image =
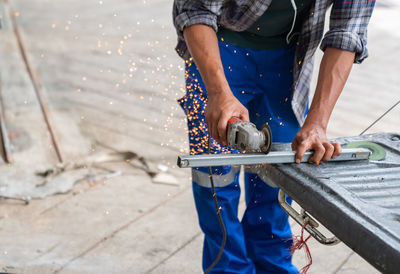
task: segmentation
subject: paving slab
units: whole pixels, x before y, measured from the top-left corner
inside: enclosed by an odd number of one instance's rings
[[[18,215],[2,220],[2,228],[1,232],[4,237],[1,246],[5,252],[0,254],[0,262],[8,261],[11,265],[28,267],[48,264],[51,269],[55,265],[59,268],[84,252],[96,243],[113,234],[113,232],[123,228],[127,224],[134,222],[142,216],[183,190],[177,187],[152,184],[146,175],[132,177],[126,176],[108,180],[103,186],[94,187],[80,195],[74,196],[57,206],[49,209],[29,218],[20,219]]]
[[[199,233],[191,190],[186,188],[184,192],[147,215],[133,225],[127,227],[116,234],[111,238],[104,241],[88,253],[67,265],[65,269],[79,270],[84,271],[114,273],[144,273],[152,268],[183,245],[191,240],[193,236]],[[118,257],[118,264],[113,260]]]
[[[381,273],[378,271],[370,265],[365,263],[365,261],[359,256],[355,253],[354,252],[349,256],[348,260],[345,261],[342,266],[334,272],[333,273],[347,274],[354,273],[367,273],[376,274]]]

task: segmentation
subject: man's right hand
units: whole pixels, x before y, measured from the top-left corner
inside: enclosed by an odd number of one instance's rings
[[[224,69],[220,57],[217,37],[215,31],[209,26],[200,24],[196,24],[185,28],[183,32],[187,46],[199,70],[207,91],[208,101],[206,111],[206,120],[210,135],[223,145],[227,145],[226,134],[228,121],[231,117],[235,116],[244,121],[249,121],[249,117],[247,109],[237,100],[230,89],[224,73]]]
[[[227,92],[220,92],[213,94],[208,93],[208,99],[205,117],[210,135],[216,140],[223,145],[227,145],[227,126],[228,120],[232,117],[236,117],[243,121],[249,121],[249,116],[248,111],[237,99],[232,93],[231,91]]]

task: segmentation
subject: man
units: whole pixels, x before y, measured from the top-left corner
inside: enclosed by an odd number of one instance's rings
[[[318,164],[338,156],[341,152],[340,145],[327,140],[326,130],[331,113],[348,77],[353,63],[361,63],[367,56],[366,42],[367,27],[374,5],[375,0],[290,0],[238,1],[175,0],[173,11],[174,23],[178,33],[177,53],[186,60],[186,84],[187,94],[178,101],[187,114],[191,154],[204,153],[208,151],[208,132],[212,137],[210,149],[212,153],[236,152],[226,146],[227,121],[232,117],[255,123],[258,127],[267,122],[271,128],[274,142],[292,142],[292,149],[296,151],[296,162],[300,162],[306,150],[315,150],[310,162]],[[240,190],[238,183],[239,169],[234,167],[217,167],[213,171],[221,212],[227,231],[227,242],[221,259],[212,271],[216,273],[298,273],[297,269],[292,265],[290,255],[291,233],[286,214],[281,210],[277,201],[277,189],[269,187],[254,171],[246,170],[245,177],[246,202],[247,207],[241,222],[237,215]],[[217,256],[221,242],[222,236],[212,199],[208,174],[204,168],[192,169],[193,191],[200,225],[205,235],[203,254],[203,270],[207,269]],[[321,48],[324,52],[314,97],[308,110],[308,98],[314,54],[322,39]],[[323,36],[325,13],[332,3],[329,31]]]

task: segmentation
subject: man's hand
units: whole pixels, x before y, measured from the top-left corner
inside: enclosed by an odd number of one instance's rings
[[[329,142],[326,135],[326,130],[331,113],[339,96],[342,91],[351,69],[356,53],[334,48],[326,48],[320,67],[318,81],[316,89],[306,120],[304,124],[293,140],[292,145],[292,149],[297,151],[296,156],[296,162],[299,163],[302,159],[306,150],[315,150],[314,155],[310,158],[310,162],[314,162],[318,164],[322,161],[328,161],[331,157],[335,158],[341,154],[341,148],[339,144]]]
[[[307,150],[314,150],[314,154],[309,160],[310,163],[318,163],[325,162],[332,158],[335,158],[341,154],[341,147],[339,143],[331,143],[327,138],[326,134],[325,129],[317,124],[304,124],[304,125],[295,137],[292,143],[292,150],[297,151],[296,156],[296,163],[300,163],[303,158],[304,154]]]
[[[226,137],[227,123],[230,118],[235,116],[244,121],[249,121],[248,111],[233,95],[225,76],[224,71],[219,52],[217,37],[215,31],[210,27],[206,25],[192,25],[184,29],[184,36],[190,52],[200,72],[203,81],[206,87],[208,100],[206,111],[206,121],[211,136],[225,146],[227,143]]]
[[[231,92],[219,92],[212,95],[208,93],[208,101],[206,111],[206,120],[209,132],[211,136],[223,145],[227,145],[227,126],[228,120],[232,117],[238,117],[240,120],[249,122],[248,110],[241,104]]]

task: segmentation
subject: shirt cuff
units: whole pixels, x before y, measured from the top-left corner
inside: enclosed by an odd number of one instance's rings
[[[362,63],[364,59],[368,57],[368,51],[366,47],[366,41],[360,38],[358,34],[354,32],[341,30],[329,30],[325,35],[320,47],[323,52],[327,47],[331,47],[345,50],[355,52],[355,58],[354,63],[358,64]]]

